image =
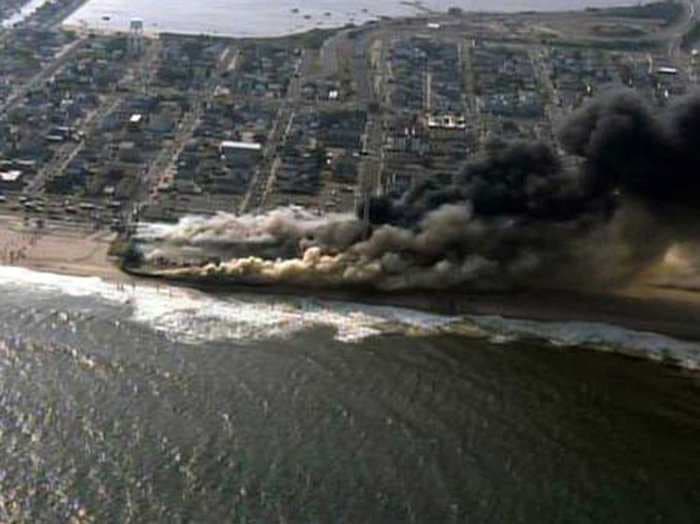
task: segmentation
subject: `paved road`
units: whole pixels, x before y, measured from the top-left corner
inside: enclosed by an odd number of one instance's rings
[[[66,48],[61,53],[51,64],[44,68],[33,77],[26,83],[13,92],[3,104],[0,104],[0,113],[4,113],[16,107],[30,91],[50,78],[79,52],[88,43],[88,39],[79,39],[72,43]]]
[[[71,143],[63,145],[49,164],[43,169],[38,172],[25,189],[25,193],[31,194],[35,194],[41,191],[49,179],[63,172],[85,147],[86,143],[85,138],[77,144]],[[114,94],[109,96],[106,100],[87,117],[80,127],[85,137],[93,134],[107,116],[113,113],[124,97]]]
[[[79,125],[79,129],[84,134],[82,142],[65,144],[60,148],[52,161],[34,177],[25,190],[26,193],[34,194],[42,189],[49,178],[63,172],[68,166],[86,146],[86,139],[97,131],[106,118],[115,111],[129,93],[115,91],[107,96],[96,109],[91,112]],[[126,70],[121,83],[132,84],[136,82],[136,70],[142,67],[145,62],[150,70],[154,70],[152,64],[158,56],[160,45],[155,41],[150,47],[146,55],[138,62],[132,65]],[[53,72],[59,71],[60,67]]]
[[[305,52],[299,60],[295,69],[295,73],[290,81],[290,85],[285,99],[280,108],[274,125],[268,137],[265,156],[255,173],[252,180],[239,208],[241,214],[262,208],[268,195],[274,186],[275,175],[281,164],[280,154],[276,149],[280,149],[285,145],[298,109],[301,103],[301,87],[310,69],[312,58],[311,54]]]
[[[274,186],[275,175],[281,164],[281,154],[276,148],[282,149],[286,143],[296,114],[294,108],[294,100],[289,99],[280,109],[277,119],[268,139],[268,152],[255,173],[239,209],[240,213],[250,212],[254,210],[258,210],[264,206],[267,197]]]
[[[339,69],[338,60],[338,51],[339,42],[345,39],[345,32],[340,32],[325,41],[320,51],[320,58],[321,68],[323,75],[328,77],[336,75]]]
[[[4,113],[13,108],[20,102],[29,91],[34,88],[42,82],[54,75],[57,71],[88,43],[88,39],[84,38],[80,38],[63,49],[55,58],[53,62],[39,72],[27,82],[10,95],[6,101],[0,105],[0,113]],[[39,29],[49,30],[58,25],[86,2],[88,0],[79,0],[70,4],[64,9],[52,17],[46,19],[39,24]],[[0,44],[4,43],[11,39],[15,30],[11,28],[4,31],[0,34]],[[32,20],[37,15],[33,15],[24,21]]]
[[[177,160],[198,127],[207,104],[212,100],[220,78],[218,74],[213,74],[211,77],[199,91],[191,96],[193,102],[190,111],[181,118],[175,138],[171,143],[162,148],[156,158],[151,164],[145,176],[144,182],[141,187],[141,192],[139,200],[143,202],[148,200],[150,191],[157,185],[164,174],[171,172],[175,172]],[[230,47],[225,50],[218,68],[219,72],[234,71],[237,67],[241,51]]]

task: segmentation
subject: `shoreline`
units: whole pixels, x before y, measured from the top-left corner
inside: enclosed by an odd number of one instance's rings
[[[4,230],[0,235],[0,263],[9,267],[20,267],[33,271],[78,277],[98,278],[111,283],[155,287],[168,286],[216,295],[245,294],[249,295],[311,298],[320,300],[402,308],[451,316],[499,316],[507,319],[546,322],[589,322],[606,324],[636,331],[665,335],[691,342],[700,342],[700,293],[640,285],[613,293],[586,293],[570,291],[538,290],[491,293],[468,293],[451,291],[386,293],[362,289],[323,289],[284,285],[258,286],[232,282],[169,279],[136,271],[122,271],[115,256],[109,256],[114,234],[101,231],[91,231],[56,228],[38,232],[17,223],[0,222]],[[23,255],[9,264],[7,258],[9,249],[23,250]]]
[[[519,7],[498,9],[480,8],[473,9],[466,5],[448,6],[443,10],[424,5],[421,1],[397,2],[409,12],[397,12],[393,14],[360,13],[360,19],[350,18],[339,12],[333,17],[322,16],[319,11],[309,20],[302,18],[299,25],[291,28],[269,31],[263,34],[256,34],[240,29],[204,29],[195,27],[188,29],[152,22],[144,27],[145,38],[159,39],[161,35],[171,34],[181,36],[206,36],[228,40],[253,41],[280,40],[299,38],[315,31],[325,31],[334,32],[348,29],[357,30],[369,29],[379,23],[388,21],[394,23],[425,21],[449,22],[458,17],[465,19],[473,17],[518,17],[536,15],[561,17],[594,13],[604,14],[606,10],[640,5],[631,0],[617,0],[611,3],[600,6],[596,4],[571,7],[533,8]],[[114,24],[115,16],[105,11],[101,16],[108,16],[109,20],[100,19],[97,13],[90,13],[91,17],[78,17],[79,12],[90,3],[89,0],[81,8],[75,11],[60,24],[63,29],[87,34],[91,33],[104,35],[119,34],[127,34],[129,30],[127,17],[120,26]],[[453,7],[459,8],[459,16],[448,11]],[[143,14],[139,13],[133,17],[146,18]],[[126,17],[124,13],[117,13],[117,17]],[[301,17],[303,13],[299,12],[292,15]],[[651,3],[658,0],[648,0],[643,3]]]
[[[363,306],[376,306],[446,316],[454,329],[433,333],[438,336],[476,337],[491,340],[531,340],[544,345],[565,346],[587,351],[606,352],[621,357],[650,361],[695,374],[700,368],[700,293],[684,293],[688,296],[670,300],[668,291],[639,288],[616,294],[600,295],[555,291],[468,294],[452,292],[410,293],[382,293],[351,290],[302,288],[289,286],[254,286],[234,283],[188,282],[125,272],[119,268],[116,257],[108,256],[110,245],[109,236],[99,232],[84,238],[77,246],[66,241],[66,236],[54,235],[43,237],[50,246],[38,244],[39,254],[33,253],[11,265],[1,264],[7,268],[20,268],[37,274],[29,279],[47,280],[38,274],[48,275],[48,280],[61,276],[92,279],[138,295],[138,290],[164,292],[172,296],[175,290],[194,299],[223,298],[270,302],[274,304],[300,304],[292,300],[306,299],[325,307],[349,307],[361,313]],[[390,330],[381,333],[391,336],[396,331]]]
[[[0,218],[0,264],[9,267],[20,267],[34,271],[81,277],[96,277],[115,282],[128,282],[133,281],[110,260],[109,252],[115,235],[104,231],[97,231],[81,226],[71,227],[50,225],[42,229],[26,225],[19,218],[5,216]]]
[[[635,331],[664,335],[692,342],[700,342],[700,294],[685,292],[670,293],[663,290],[641,286],[610,294],[552,290],[538,290],[491,293],[469,293],[451,291],[423,292],[396,292],[390,293],[365,290],[318,288],[284,285],[253,285],[231,282],[213,282],[171,279],[132,273],[142,281],[160,282],[171,286],[188,288],[214,294],[244,293],[265,296],[308,296],[316,299],[378,306],[397,307],[452,316],[498,316],[506,319],[545,322],[584,322],[606,324]]]

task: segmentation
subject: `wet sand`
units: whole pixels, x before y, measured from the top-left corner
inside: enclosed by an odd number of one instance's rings
[[[496,315],[508,318],[555,321],[601,322],[640,331],[654,332],[688,340],[700,340],[700,293],[657,288],[641,285],[613,293],[588,293],[538,290],[487,294],[469,294],[446,291],[426,293],[415,292],[391,293],[352,289],[310,289],[291,286],[255,286],[219,281],[167,280],[169,285],[188,287],[215,293],[256,293],[268,295],[296,295],[319,299],[403,307],[445,314],[464,315]],[[108,253],[114,235],[103,231],[93,232],[60,228],[40,230],[15,222],[9,223],[0,221],[0,259],[3,265],[15,265],[37,271],[85,277],[97,277],[118,284],[158,286],[165,283],[162,278],[149,278],[148,274],[124,273]]]
[[[94,276],[109,279],[124,279],[124,276],[113,263],[108,260],[107,254],[111,237],[105,237],[101,235],[95,235],[85,238],[77,238],[73,236],[57,235],[43,236],[35,247],[30,250],[22,265],[34,270],[81,276]]]
[[[119,270],[115,260],[110,259],[108,252],[115,234],[103,231],[92,232],[86,229],[49,226],[41,228],[12,219],[0,220],[0,261],[3,265],[18,266],[37,271],[77,276],[97,277],[112,281],[124,282],[133,280]]]
[[[383,292],[358,288],[335,289],[309,288],[287,285],[252,285],[218,279],[208,280],[166,278],[168,284],[189,287],[211,293],[255,293],[267,295],[298,296],[327,300],[400,307],[449,315],[491,315],[514,319],[563,322],[571,321],[604,323],[638,331],[653,332],[687,340],[700,341],[700,293],[682,292],[654,287],[641,283],[623,290],[607,293],[585,293],[578,291],[546,290],[525,290],[496,293],[469,293],[441,290],[426,292]],[[135,271],[133,275],[143,280],[162,281],[161,277]]]

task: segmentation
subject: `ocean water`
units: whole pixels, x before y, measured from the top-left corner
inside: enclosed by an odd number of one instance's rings
[[[208,295],[180,288],[116,286],[95,278],[68,277],[0,267],[0,522],[165,522],[361,522],[365,523],[446,522],[696,522],[700,505],[700,448],[700,376],[693,369],[700,360],[700,348],[693,343],[596,324],[513,321],[495,317],[454,318],[394,308],[256,295]],[[652,360],[672,356],[681,367],[664,366]],[[626,351],[649,359],[629,359]]]
[[[239,37],[255,37],[278,36],[305,31],[316,27],[325,28],[336,27],[351,23],[359,24],[385,16],[395,17],[416,15],[422,11],[414,3],[398,0],[354,0],[350,2],[340,2],[336,0],[270,0],[263,2],[252,0],[172,0],[165,2],[157,0],[89,0],[86,5],[75,13],[66,21],[67,25],[88,27],[101,30],[126,31],[132,18],[143,18],[146,31],[155,33],[163,31],[185,33],[205,33]],[[419,4],[426,8],[443,12],[454,6],[473,11],[567,10],[637,3],[629,0],[422,0]]]

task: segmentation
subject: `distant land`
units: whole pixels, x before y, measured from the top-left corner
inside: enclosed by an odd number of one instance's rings
[[[11,14],[11,16],[7,17],[2,20],[2,25],[6,27],[10,27],[16,23],[21,21],[32,14],[37,8],[46,3],[46,0],[30,0],[20,8]]]
[[[383,17],[409,16],[431,11],[445,12],[451,6],[470,11],[501,11],[506,12],[579,10],[588,7],[604,7],[636,4],[640,2],[621,0],[425,0],[418,2],[391,0],[355,0],[344,2],[333,0],[269,0],[262,2],[255,0],[171,0],[165,10],[162,2],[154,0],[91,0],[66,20],[66,25],[106,31],[127,30],[131,18],[143,18],[147,33],[167,32],[197,34],[212,34],[237,37],[273,37],[302,32],[315,28],[332,28],[351,23],[360,24]]]

